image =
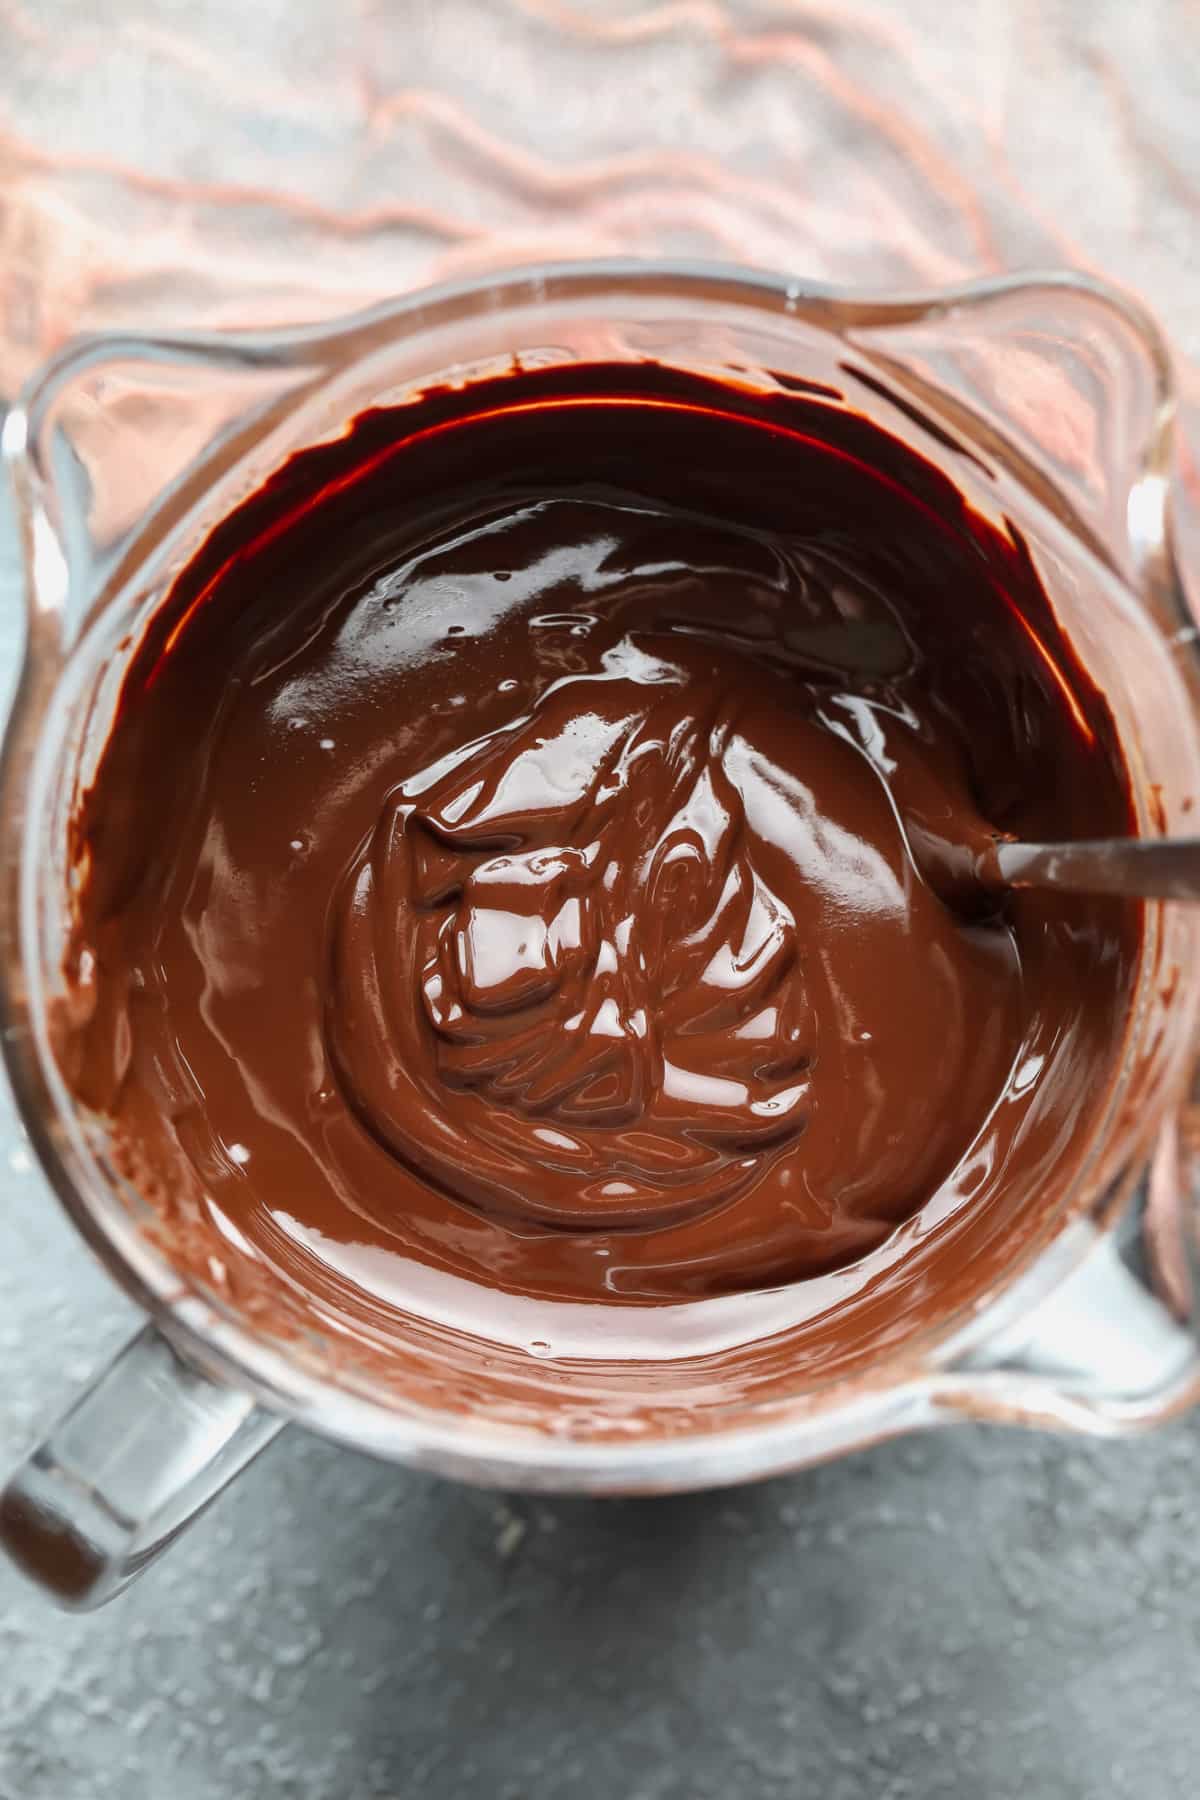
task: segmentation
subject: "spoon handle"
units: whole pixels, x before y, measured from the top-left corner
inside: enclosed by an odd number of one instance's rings
[[[997,845],[995,854],[1003,883],[1016,888],[1038,887],[1142,898],[1200,901],[1200,838],[1171,838],[1084,841],[1041,845],[1017,843]]]

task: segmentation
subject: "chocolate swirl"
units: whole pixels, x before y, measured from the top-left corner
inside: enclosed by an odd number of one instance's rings
[[[397,787],[338,896],[327,1036],[333,1062],[360,1120],[403,1162],[471,1204],[572,1229],[659,1225],[708,1212],[730,1198],[805,1127],[815,1028],[792,906],[764,872],[756,821],[771,804],[768,765],[747,736],[712,654],[680,643],[623,640],[605,655],[601,673],[559,680],[531,712]]]
[[[332,1270],[369,1335],[397,1309],[521,1343],[589,1345],[606,1358],[715,1342],[689,1303],[763,1291],[760,1321],[777,1320],[775,1289],[859,1264],[864,1306],[882,1304],[869,1269],[947,1234],[927,1273],[902,1276],[915,1309],[996,1278],[1014,1233],[1045,1214],[1103,1118],[1140,944],[1138,917],[1090,901],[1019,899],[999,917],[981,916],[971,869],[996,829],[1029,837],[1102,836],[1131,827],[1128,789],[1110,715],[1065,643],[1021,541],[975,514],[944,475],[847,406],[639,364],[520,371],[366,415],[342,436],[296,457],[213,534],[136,645],[108,744],[71,827],[81,866],[63,1065],[79,1098],[108,1117],[131,1175],[194,1227],[201,1270],[283,1269],[291,1295]],[[526,1302],[571,1304],[567,1309],[531,1321]],[[873,1355],[889,1327],[871,1310]]]

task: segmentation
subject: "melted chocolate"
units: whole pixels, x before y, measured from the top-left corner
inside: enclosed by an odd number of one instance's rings
[[[62,1057],[78,1095],[108,1119],[128,1169],[196,1223],[218,1268],[245,1250],[299,1284],[317,1276],[422,1311],[432,1271],[482,1290],[594,1305],[598,1342],[612,1303],[700,1299],[806,1281],[878,1252],[902,1222],[1042,1195],[1071,1177],[1102,1114],[1120,1050],[1140,939],[1136,908],[1026,895],[996,911],[973,878],[974,859],[998,832],[1053,839],[1130,831],[1130,788],[1107,708],[1066,645],[1021,540],[975,515],[946,476],[847,407],[814,394],[757,392],[643,364],[516,373],[362,416],[340,440],[299,455],[217,529],[147,626],[126,673],[113,728],[73,828],[82,881],[67,974],[74,1001]]]

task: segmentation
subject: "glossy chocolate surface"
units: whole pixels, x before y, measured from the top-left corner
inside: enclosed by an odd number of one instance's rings
[[[571,1344],[586,1349],[617,1302],[701,1301],[803,1284],[879,1252],[902,1222],[990,1206],[1069,1174],[1100,1117],[1120,1049],[1140,934],[1136,908],[1027,895],[995,911],[973,879],[974,859],[995,834],[1090,837],[1133,829],[1128,781],[1105,703],[1071,655],[1020,540],[973,514],[945,474],[827,394],[747,389],[643,364],[521,372],[362,416],[342,439],[299,455],[213,534],[149,625],[126,675],[111,735],[74,825],[82,884],[68,973],[75,1009],[63,1056],[78,1095],[111,1119],[130,1171],[209,1224],[217,1263],[238,1245],[303,1284],[306,1269],[416,1313],[432,1303],[487,1332],[481,1293],[572,1303]]]

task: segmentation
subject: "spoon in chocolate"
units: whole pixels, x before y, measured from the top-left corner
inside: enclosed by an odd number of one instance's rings
[[[987,887],[1046,888],[1137,898],[1200,901],[1200,838],[1135,838],[1042,844],[1002,842],[989,849],[984,859],[983,877]]]

